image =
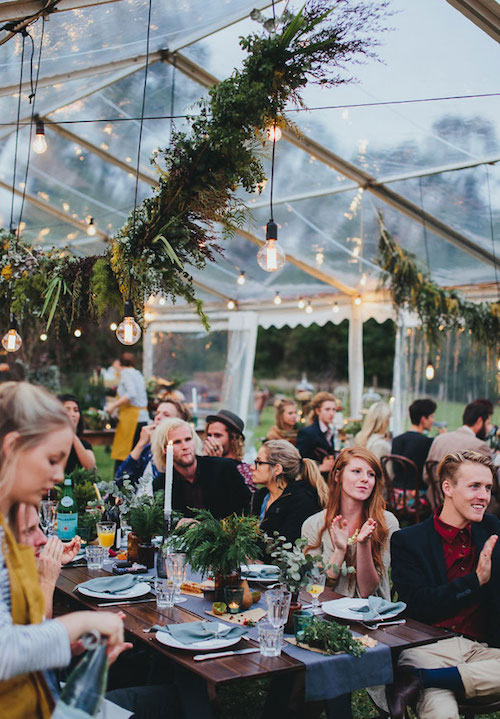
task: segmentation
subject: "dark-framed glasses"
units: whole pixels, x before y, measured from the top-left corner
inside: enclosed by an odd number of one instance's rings
[[[264,465],[275,466],[276,463],[260,460],[256,459],[255,461],[254,459],[254,465],[257,467]]]

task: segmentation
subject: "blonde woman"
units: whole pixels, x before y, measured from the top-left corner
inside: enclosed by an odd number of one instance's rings
[[[39,582],[38,572],[32,547],[23,547],[16,542],[7,518],[17,503],[24,502],[37,506],[44,495],[64,478],[64,468],[73,442],[74,430],[66,411],[57,399],[44,390],[24,382],[6,382],[0,386],[0,704],[2,715],[14,719],[36,718],[47,719],[51,716],[54,702],[42,672],[48,669],[69,665],[71,657],[70,645],[87,632],[94,630],[107,637],[110,646],[117,648],[123,641],[122,616],[109,612],[82,611],[44,621],[45,600]]]
[[[296,404],[292,399],[286,398],[281,398],[275,402],[275,424],[268,432],[266,436],[266,440],[276,440],[281,439],[286,440],[295,446],[297,440],[298,428],[296,427],[297,419],[297,408]]]
[[[346,596],[357,596],[366,597],[374,593],[390,600],[388,572],[390,561],[390,535],[399,528],[398,520],[392,513],[385,511],[385,502],[382,496],[382,468],[376,456],[370,451],[360,447],[352,447],[341,450],[329,478],[329,499],[325,510],[308,518],[302,528],[302,534],[309,541],[305,551],[315,554],[321,554],[326,564],[330,565],[327,572],[337,591]],[[342,572],[343,564],[345,569],[352,567],[356,571],[350,573]]]
[[[364,447],[372,452],[380,459],[382,456],[391,454],[391,444],[387,437],[387,433],[391,412],[388,404],[382,401],[380,401],[371,405],[366,414],[361,431],[355,437],[353,446]]]
[[[296,448],[285,440],[271,440],[260,448],[253,466],[253,475],[254,483],[263,486],[254,496],[251,510],[260,517],[261,530],[271,536],[275,530],[292,542],[301,536],[301,528],[305,519],[319,510],[328,500],[328,489],[315,462],[309,459],[302,459]]]

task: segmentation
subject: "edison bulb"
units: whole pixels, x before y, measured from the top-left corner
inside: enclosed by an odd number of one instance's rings
[[[94,218],[92,217],[91,217],[88,222],[87,233],[88,236],[95,236],[97,231],[96,226],[94,222]]]
[[[113,322],[112,322],[109,327],[110,330],[114,332],[116,331],[118,326],[117,323]]]
[[[133,316],[125,316],[122,322],[118,326],[116,330],[116,337],[123,345],[132,345],[138,342],[142,334],[141,329],[135,320]]]
[[[285,263],[285,254],[279,245],[278,245],[276,240],[270,239],[265,244],[259,251],[257,254],[257,260],[260,267],[264,270],[269,272],[273,272],[277,271],[283,267]]]
[[[75,329],[73,333],[76,338],[80,338],[82,334],[82,331],[79,329]]]
[[[270,141],[274,141],[278,142],[281,138],[282,136],[282,132],[279,126],[275,125],[273,125],[266,128],[266,133],[267,137]]]
[[[36,125],[36,132],[35,137],[33,141],[32,146],[33,151],[37,154],[43,154],[47,149],[47,144],[45,134],[44,124],[42,120],[37,120]]]
[[[324,260],[324,256],[323,252],[319,251],[318,251],[315,256],[315,259],[316,263],[320,266],[323,264]]]
[[[245,273],[244,271],[241,271],[237,279],[237,284],[241,286],[245,284],[246,280]]]
[[[304,309],[305,305],[305,302],[303,298],[301,296],[298,301],[297,305],[299,309]]]
[[[8,352],[15,352],[19,350],[22,344],[22,340],[19,334],[15,328],[11,328],[2,338],[2,345],[4,349]]]
[[[426,368],[425,372],[425,376],[428,381],[433,380],[435,375],[435,371],[433,365],[429,363]]]
[[[279,292],[276,292],[275,296],[273,301],[275,305],[280,305],[282,301],[281,297]]]
[[[356,306],[360,306],[362,302],[362,300],[361,296],[357,296],[354,301],[354,303]]]
[[[233,300],[229,300],[227,303],[227,308],[230,310],[234,310],[236,306],[235,302]]]
[[[43,342],[47,341],[48,339],[48,335],[46,333],[42,333],[40,336],[40,340]]]
[[[333,313],[338,313],[339,311],[339,306],[337,302],[335,302],[332,308]]]
[[[309,301],[305,309],[306,313],[310,314],[311,313],[313,312],[313,308],[310,302]]]

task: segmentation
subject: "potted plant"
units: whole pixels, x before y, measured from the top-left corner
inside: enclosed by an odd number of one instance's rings
[[[163,525],[163,492],[157,492],[154,497],[143,495],[132,500],[126,512],[126,517],[132,529],[132,533],[137,537],[137,560],[149,568],[154,567],[154,546],[152,543],[152,537],[162,533]],[[129,542],[129,561],[135,561],[133,554],[133,542]]]
[[[224,586],[245,586],[241,579],[240,567],[247,562],[249,557],[255,559],[261,555],[260,534],[258,518],[233,515],[220,520],[214,518],[209,510],[199,510],[195,516],[195,522],[182,524],[174,530],[178,551],[184,552],[193,570],[205,576],[212,572],[215,580],[215,601],[224,601]]]
[[[308,584],[311,576],[322,572],[326,569],[321,555],[305,554],[303,550],[307,544],[307,540],[299,537],[293,544],[275,531],[273,537],[266,535],[267,553],[271,556],[273,564],[279,567],[281,582],[287,586],[292,595],[288,620],[284,631],[293,632],[293,613],[301,609],[302,605],[299,601],[299,591]]]

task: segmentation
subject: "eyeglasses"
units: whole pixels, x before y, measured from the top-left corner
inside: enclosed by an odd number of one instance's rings
[[[254,465],[257,467],[264,465],[275,466],[276,463],[269,462],[256,459],[255,461],[254,459]]]

